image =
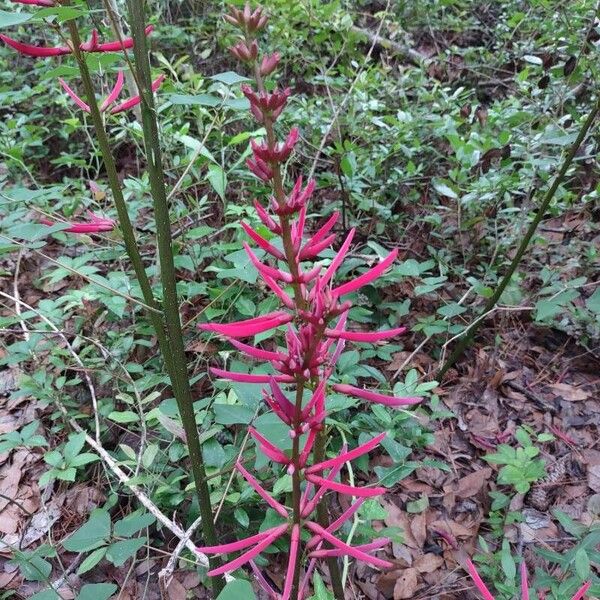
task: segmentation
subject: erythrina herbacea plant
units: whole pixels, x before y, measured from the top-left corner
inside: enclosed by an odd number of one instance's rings
[[[290,156],[299,138],[299,129],[293,128],[282,143],[277,141],[274,125],[290,97],[290,89],[267,91],[262,77],[274,72],[280,59],[278,54],[260,57],[257,34],[268,23],[261,7],[252,12],[248,5],[242,10],[235,9],[224,18],[241,31],[242,37],[230,51],[253,69],[257,89],[243,85],[242,92],[249,101],[251,113],[266,131],[266,140],[250,142],[253,155],[246,164],[255,176],[272,186],[273,194],[268,208],[255,201],[257,215],[268,230],[281,241],[281,250],[246,223],[241,223],[246,234],[271,260],[271,264],[262,261],[249,244],[244,243],[245,251],[264,282],[280,301],[283,308],[259,317],[229,324],[202,324],[200,329],[218,334],[230,340],[234,347],[249,358],[269,363],[276,373],[271,375],[248,374],[213,368],[215,376],[238,382],[265,384],[263,391],[264,402],[289,428],[293,451],[288,455],[250,426],[249,431],[260,451],[276,464],[284,468],[292,479],[291,507],[286,506],[271,495],[239,461],[236,466],[237,470],[266,503],[286,522],[236,542],[198,548],[205,554],[227,554],[242,551],[241,555],[208,573],[213,576],[231,571],[249,562],[261,585],[270,597],[285,600],[305,598],[318,559],[349,556],[383,569],[393,567],[391,563],[371,554],[390,542],[385,537],[360,546],[351,546],[336,537],[335,532],[356,513],[366,499],[385,492],[382,487],[357,487],[338,481],[343,464],[374,450],[386,435],[382,434],[350,451],[345,446],[337,457],[326,460],[315,451],[326,432],[327,396],[330,389],[372,403],[400,407],[419,403],[419,397],[402,398],[343,384],[329,385],[328,381],[346,342],[378,342],[404,333],[404,327],[374,332],[356,332],[345,329],[351,304],[347,297],[383,274],[396,258],[398,250],[393,250],[380,262],[362,274],[342,284],[335,283],[335,276],[349,250],[355,231],[351,230],[327,269],[313,262],[323,250],[331,246],[336,237],[332,232],[340,214],[335,213],[310,238],[305,237],[308,201],[316,186],[314,181],[303,182],[300,176],[289,192],[285,190],[281,165]],[[277,540],[289,535],[288,568],[282,593],[276,591],[261,574],[253,559]],[[357,499],[331,524],[315,517],[319,502],[329,490]],[[285,325],[285,350],[270,351],[239,341]],[[306,542],[302,542],[302,531],[310,536]]]
[[[467,565],[470,574],[477,588],[481,593],[484,600],[495,600],[495,598],[489,590],[481,578],[475,566],[469,559]],[[530,600],[528,581],[528,577],[526,565],[523,561],[520,568],[521,576],[521,600]],[[579,589],[571,599],[572,600],[583,600],[587,591],[591,586],[591,582],[587,582]],[[539,591],[538,596],[539,600],[545,600],[546,597],[544,592]]]

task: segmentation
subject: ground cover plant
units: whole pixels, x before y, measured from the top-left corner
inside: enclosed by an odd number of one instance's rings
[[[599,597],[598,339],[600,334],[597,179],[597,81],[598,7],[590,1],[560,2],[269,2],[268,6],[135,0],[97,3],[7,0],[0,9],[1,185],[0,384],[0,589],[3,598],[189,598],[592,598]]]

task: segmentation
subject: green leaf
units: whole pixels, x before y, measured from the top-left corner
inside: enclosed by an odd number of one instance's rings
[[[221,104],[221,99],[216,96],[205,94],[193,95],[173,94],[167,97],[172,104],[181,105],[194,105],[214,107]]]
[[[587,553],[585,549],[581,548],[576,551],[574,562],[575,568],[577,574],[582,580],[586,580],[590,574],[590,561]]]
[[[516,576],[516,565],[511,553],[510,544],[505,538],[502,545],[501,558],[501,563],[504,573],[509,580],[514,581]]]
[[[213,409],[215,413],[215,422],[224,425],[240,424],[242,423],[246,424],[250,423],[254,415],[254,411],[245,406],[239,405],[214,404]]]
[[[334,594],[328,590],[323,581],[319,573],[315,573],[313,579],[314,594],[310,600],[334,600]]]
[[[111,524],[109,513],[102,509],[97,509],[92,512],[88,521],[68,538],[62,544],[65,549],[72,552],[83,552],[93,550],[104,544],[109,536]]]
[[[454,199],[458,199],[458,194],[450,187],[449,183],[441,179],[433,178],[432,183],[435,190],[440,194],[449,198]]]
[[[118,423],[130,423],[139,421],[139,415],[132,411],[113,411],[108,415],[108,419]]]
[[[98,548],[89,554],[82,562],[78,570],[77,571],[77,575],[81,575],[87,572],[97,565],[100,561],[105,556],[107,548],[106,545],[102,547]]]
[[[222,201],[225,201],[225,191],[227,184],[227,179],[226,174],[220,166],[216,164],[209,164],[208,167],[208,171],[207,178],[216,193],[218,194]]]
[[[147,538],[143,536],[141,537],[118,541],[110,545],[106,553],[106,558],[116,567],[122,566],[127,560],[135,555],[139,549],[143,547],[147,542]]]
[[[595,291],[586,301],[586,305],[588,309],[598,315],[600,315],[600,287],[595,290]]]
[[[419,500],[413,501],[407,503],[407,513],[420,513],[427,509],[429,505],[429,501],[427,496],[423,495]]]
[[[139,531],[153,524],[156,519],[151,513],[145,513],[139,514],[133,513],[118,521],[114,525],[114,535],[120,537],[130,537]]]
[[[92,453],[82,453],[73,458],[70,462],[69,465],[73,467],[79,467],[99,460],[98,456]]]
[[[217,598],[217,600],[256,600],[256,597],[250,583],[244,580],[234,580],[226,584],[226,585]]]
[[[118,590],[117,585],[109,583],[102,583],[98,584],[87,584],[82,587],[80,592],[76,598],[76,600],[107,600]]]
[[[240,75],[232,71],[227,71],[210,77],[211,80],[217,81],[222,83],[228,86],[232,86],[245,82],[252,81],[248,78]]]
[[[25,12],[14,12],[0,11],[0,28],[4,28],[9,27],[23,23],[31,19],[35,15]]]
[[[48,589],[37,593],[31,596],[29,600],[62,600],[58,593],[52,589]]]
[[[80,453],[83,448],[85,444],[85,433],[78,433],[76,434],[72,434],[69,436],[69,440],[65,445],[63,451],[64,458],[67,465],[70,465],[73,459]]]
[[[247,528],[249,525],[249,517],[246,511],[242,507],[238,507],[234,509],[234,516],[237,521],[243,528]]]

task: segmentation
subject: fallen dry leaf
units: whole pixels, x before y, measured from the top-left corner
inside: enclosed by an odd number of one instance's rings
[[[418,581],[418,570],[415,568],[409,568],[404,570],[397,580],[394,589],[394,600],[404,600],[413,598],[419,586]]]
[[[443,565],[444,561],[442,557],[438,555],[432,553],[428,553],[416,559],[414,563],[414,567],[421,573],[432,573]]]

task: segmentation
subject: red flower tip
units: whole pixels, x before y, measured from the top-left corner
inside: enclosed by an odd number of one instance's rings
[[[372,402],[395,407],[400,406],[413,405],[418,403],[423,399],[419,397],[397,397],[383,394],[345,384],[333,384],[333,389],[343,394],[352,396]]]
[[[89,222],[77,223],[69,224],[69,227],[63,230],[65,232],[79,234],[86,234],[106,232],[112,231],[116,225],[115,221],[109,218],[101,217],[90,211],[87,212],[90,218]],[[51,226],[55,224],[53,221],[44,218],[39,220],[43,225]]]
[[[116,114],[127,110],[137,105],[141,102],[141,95],[136,95],[123,102],[112,108],[110,112],[113,114]],[[166,76],[162,74],[152,82],[151,88],[152,92],[156,92],[159,88],[166,77]]]
[[[280,53],[276,52],[271,55],[265,55],[262,59],[261,64],[259,69],[261,76],[265,77],[273,73],[281,59]]]

